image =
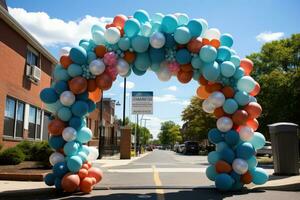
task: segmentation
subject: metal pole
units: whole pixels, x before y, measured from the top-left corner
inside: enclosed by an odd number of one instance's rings
[[[126,77],[124,77],[124,90],[123,94],[124,92],[123,97],[123,124],[122,122],[123,126],[125,126],[125,116],[126,112],[125,114],[126,109],[125,111],[126,107]]]
[[[103,123],[102,125],[103,117],[103,91],[102,93],[102,97],[100,103],[100,111],[99,113],[100,117],[99,115],[100,120],[99,127],[99,134],[98,149],[99,154],[98,158],[101,159],[103,155],[103,143],[104,145],[103,139],[103,135],[102,137],[103,131]]]
[[[137,155],[137,133],[138,119],[138,115],[137,113],[136,118],[135,132],[135,140],[134,147],[135,155]]]

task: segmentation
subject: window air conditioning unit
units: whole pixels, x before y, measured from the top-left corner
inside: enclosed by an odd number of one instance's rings
[[[41,77],[41,69],[34,65],[26,65],[26,75],[31,81],[36,83],[40,81]]]

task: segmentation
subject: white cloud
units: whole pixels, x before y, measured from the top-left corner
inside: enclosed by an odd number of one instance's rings
[[[28,31],[38,40],[41,44],[49,46],[66,44],[71,45],[76,45],[82,39],[87,39],[91,38],[91,27],[96,24],[104,24],[108,23],[113,19],[109,18],[100,18],[87,15],[80,19],[72,21],[65,21],[61,19],[56,18],[52,18],[45,12],[28,12],[22,8],[12,8],[8,8],[10,14]]]
[[[169,94],[165,94],[165,95],[158,96],[154,96],[153,98],[154,102],[166,102],[175,101],[178,99],[173,95]]]
[[[126,81],[126,87],[127,89],[131,89],[135,87],[135,83],[130,81]],[[122,82],[118,85],[122,88],[124,88],[124,82]]]
[[[190,104],[190,101],[186,100],[178,100],[170,103],[182,105],[186,106]]]
[[[171,87],[167,87],[166,89],[172,91],[177,91],[179,89],[175,86],[169,86]]]
[[[104,92],[104,96],[113,97],[111,96],[116,96],[116,94],[114,93],[108,92]]]
[[[270,31],[266,31],[268,32],[263,32],[256,36],[257,41],[264,43],[266,42],[270,42],[276,40],[282,39],[284,37],[284,33],[282,32],[274,32],[274,33]]]
[[[147,120],[146,125],[146,126],[150,131],[153,136],[154,139],[156,139],[158,135],[158,134],[160,131],[161,123],[166,120],[161,120],[160,118],[153,116],[145,116],[144,119],[149,119],[151,120]],[[144,124],[143,125],[144,127]]]

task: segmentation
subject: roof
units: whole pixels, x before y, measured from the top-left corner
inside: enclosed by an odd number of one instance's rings
[[[53,63],[55,64],[58,63],[57,59],[47,50],[33,37],[30,33],[13,18],[4,7],[0,6],[0,18],[4,20],[4,22],[5,22],[18,33],[33,47],[48,59]]]

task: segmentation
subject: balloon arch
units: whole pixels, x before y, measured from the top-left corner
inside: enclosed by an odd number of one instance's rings
[[[260,85],[249,75],[253,68],[253,62],[248,59],[241,59],[232,48],[234,38],[229,34],[221,34],[217,28],[208,28],[207,22],[203,19],[189,19],[186,14],[180,13],[164,15],[156,12],[151,19],[145,10],[139,10],[129,17],[119,15],[115,16],[112,23],[105,26],[95,25],[91,29],[92,39],[79,41],[79,46],[71,48],[70,50],[62,49],[60,61],[56,66],[53,74],[55,82],[50,88],[43,89],[40,94],[41,99],[53,114],[53,118],[48,127],[50,133],[49,144],[55,151],[50,157],[50,162],[53,166],[53,172],[46,175],[45,183],[50,186],[54,185],[57,189],[69,192],[81,191],[85,193],[91,192],[94,185],[102,180],[102,171],[91,164],[99,156],[96,148],[89,147],[85,144],[92,139],[92,131],[86,127],[85,117],[96,108],[96,102],[101,101],[102,91],[110,89],[117,76],[128,77],[132,72],[140,77],[150,69],[157,74],[159,80],[168,81],[172,76],[176,76],[181,83],[185,84],[193,79],[200,83],[196,93],[199,98],[203,100],[202,106],[204,111],[215,116],[217,120],[216,124],[217,128],[211,129],[208,134],[208,140],[216,145],[216,150],[208,153],[208,161],[210,165],[206,170],[206,174],[209,179],[215,182],[216,187],[222,191],[239,190],[246,184],[264,184],[268,179],[267,173],[261,168],[257,168],[256,151],[265,145],[265,138],[261,133],[255,132],[258,127],[258,118],[262,110],[255,97],[260,91]]]

